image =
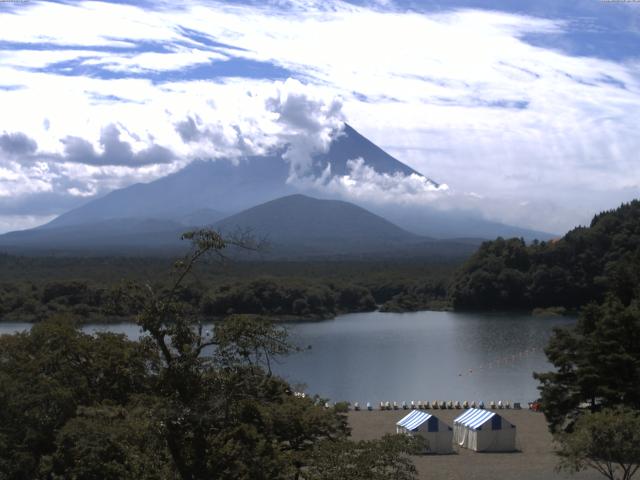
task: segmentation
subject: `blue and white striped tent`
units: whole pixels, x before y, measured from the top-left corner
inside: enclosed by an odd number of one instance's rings
[[[427,446],[427,453],[452,453],[452,443],[453,433],[452,428],[442,422],[435,416],[423,411],[413,410],[411,412],[396,423],[396,432],[412,435],[419,435],[425,438]]]
[[[469,409],[454,420],[454,438],[456,443],[462,447],[471,449],[477,451],[515,451],[516,428],[499,414],[493,411],[481,409]]]

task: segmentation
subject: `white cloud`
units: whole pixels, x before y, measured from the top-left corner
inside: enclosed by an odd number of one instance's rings
[[[228,60],[229,56],[214,52],[207,52],[193,48],[188,49],[184,48],[179,48],[172,52],[165,53],[147,52],[138,54],[120,55],[103,55],[98,58],[91,58],[84,61],[83,65],[98,65],[115,72],[121,72],[138,73],[146,71],[169,71],[209,63],[214,60],[221,61]]]
[[[342,119],[419,171],[451,186],[446,195],[424,194],[442,208],[469,204],[495,219],[555,230],[568,228],[577,216],[585,217],[627,195],[637,195],[640,171],[636,168],[640,139],[636,132],[640,108],[640,80],[636,63],[573,56],[525,43],[524,34],[558,34],[570,27],[561,21],[485,11],[458,10],[435,14],[397,11],[387,0],[370,9],[336,1],[304,1],[253,6],[215,2],[188,2],[178,7],[164,2],[153,12],[129,5],[88,2],[73,4],[32,2],[9,15],[0,15],[0,30],[5,41],[21,42],[20,50],[0,51],[0,132],[26,132],[38,145],[38,155],[63,156],[65,146],[60,140],[71,136],[85,139],[99,153],[101,133],[107,125],[118,124],[134,155],[156,144],[175,153],[176,158],[170,165],[124,166],[57,165],[57,174],[68,180],[64,190],[71,195],[98,194],[133,181],[151,180],[202,156],[220,157],[264,152],[283,142],[290,144],[289,159],[303,171],[311,153],[325,149],[331,132]],[[85,68],[103,68],[115,73],[169,72],[234,57],[273,64],[291,71],[304,83],[235,77],[156,82],[142,78],[99,79],[79,71],[37,70],[57,62],[77,60]],[[350,176],[326,185],[360,196],[380,188],[398,195],[388,195],[389,201],[422,192],[414,179],[385,179],[355,165]],[[14,195],[57,188],[55,181],[14,163],[2,166],[30,186],[18,187],[19,179],[0,187]],[[175,127],[190,119],[199,133],[188,142]],[[42,42],[61,46],[60,50],[30,50],[24,44]],[[158,46],[154,51],[126,50],[138,44]],[[238,48],[214,45],[205,38]],[[2,85],[23,87],[2,90]]]
[[[334,135],[338,134],[344,122],[344,117],[341,112],[342,106],[341,100],[337,98],[324,98],[311,92],[298,81],[290,79],[283,83],[278,83],[276,94],[266,100],[267,109],[277,115],[275,121],[281,126],[280,138],[282,143],[288,146],[283,156],[291,165],[290,181],[307,174],[312,164],[312,158],[314,154],[326,152]]]
[[[436,185],[423,176],[415,174],[406,175],[399,172],[393,174],[381,173],[366,164],[363,158],[347,160],[348,173],[344,175],[331,175],[330,164],[319,177],[305,177],[296,179],[295,183],[301,186],[331,193],[346,199],[367,203],[380,204],[421,205],[430,204],[444,192],[448,191],[448,186],[444,184]]]

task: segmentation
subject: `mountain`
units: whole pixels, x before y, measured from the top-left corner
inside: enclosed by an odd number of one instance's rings
[[[295,194],[264,203],[221,220],[214,225],[217,230],[228,233],[238,230],[250,230],[258,237],[267,239],[271,246],[283,251],[294,248],[297,252],[303,249],[313,254],[328,253],[332,254],[381,251],[387,248],[396,248],[402,245],[416,244],[423,240],[420,236],[407,232],[381,217],[353,204],[344,201],[315,199],[301,194]]]
[[[229,160],[206,161],[196,161],[177,172],[146,184],[136,184],[117,190],[61,215],[42,228],[48,228],[83,224],[118,218],[152,218],[177,221],[183,223],[184,219],[204,210],[216,211],[216,217],[211,219],[211,223],[226,215],[296,191],[286,183],[289,171],[288,164],[279,156],[263,157],[256,156],[240,159],[236,165]]]
[[[385,219],[349,202],[314,198],[299,194],[295,194],[268,202],[223,219],[215,224],[214,228],[224,233],[231,234],[236,231],[249,231],[256,237],[268,241],[267,254],[272,258],[294,258],[356,256],[363,258],[437,257],[455,258],[468,257],[482,241],[472,239],[444,241],[427,238],[406,231]]]
[[[109,193],[61,215],[47,224],[30,231],[11,233],[0,237],[0,245],[14,246],[23,241],[23,246],[42,250],[50,247],[67,248],[132,244],[141,245],[152,233],[159,234],[151,243],[158,243],[163,236],[159,232],[175,232],[186,227],[212,225],[224,218],[276,199],[309,191],[289,180],[291,164],[283,159],[284,150],[264,156],[251,156],[235,160],[195,161],[175,173],[148,183],[139,183]],[[441,212],[433,209],[393,205],[388,207],[364,203],[360,206],[405,230],[404,235],[414,234],[441,239],[457,237],[484,238],[490,239],[498,236],[549,239],[551,235],[487,221],[478,214],[470,212]],[[387,174],[422,175],[382,150],[347,124],[335,136],[326,152],[313,157],[310,173],[317,175],[330,171],[332,175],[343,175],[349,172],[347,161],[360,157],[377,172]],[[304,208],[300,206],[297,218],[301,225],[314,226],[315,209],[305,203]],[[354,225],[343,222],[340,227],[346,231],[337,233],[352,237]],[[310,190],[317,196],[331,200],[331,193]],[[296,233],[291,221],[283,231],[288,235]],[[277,240],[280,234],[271,229],[268,233]],[[384,242],[370,237],[369,243]],[[310,209],[306,216],[302,212],[305,207]],[[266,215],[268,207],[258,210]],[[423,177],[436,186],[436,181]],[[244,216],[257,214],[247,211]],[[312,230],[319,234],[328,232]]]
[[[146,184],[136,184],[117,190],[61,215],[42,228],[60,227],[120,218],[151,218],[176,221],[184,224],[184,219],[192,217],[195,212],[210,209],[218,213],[217,218],[211,217],[212,222],[225,216],[270,200],[294,193],[300,193],[296,187],[287,182],[289,175],[289,163],[277,154],[267,156],[251,156],[239,159],[235,162],[223,159],[212,161],[196,161],[177,172]],[[319,175],[330,162],[332,174],[342,175],[348,172],[347,163],[349,159],[362,158],[380,173],[418,173],[388,154],[361,135],[348,124],[330,145],[327,152],[314,157],[312,171]]]
[[[185,226],[177,222],[166,220],[127,218],[105,220],[77,225],[65,225],[57,227],[39,228],[8,233],[0,237],[0,249],[13,253],[66,254],[72,255],[76,253],[88,254],[113,254],[120,253],[144,255],[150,253],[174,252],[183,247],[178,237],[186,230]]]
[[[365,160],[366,165],[374,168],[376,172],[389,174],[400,173],[407,175],[415,174],[425,176],[418,172],[393,157],[359,133],[349,125],[345,124],[344,128],[331,143],[326,153],[319,154],[314,157],[314,166],[316,173],[321,174],[330,163],[333,175],[345,175],[349,173],[347,162],[353,159],[361,158]],[[432,180],[427,179],[436,186],[439,185]]]
[[[388,219],[403,228],[414,233],[441,239],[465,238],[494,239],[498,237],[509,238],[523,238],[527,241],[537,240],[549,240],[558,236],[551,233],[524,228],[484,219],[480,212],[460,210],[441,210],[426,207],[406,206],[400,209],[394,206],[389,206],[369,204],[362,205],[373,212]]]
[[[258,205],[216,222],[213,227],[229,237],[236,232],[250,231],[253,236],[267,241],[267,249],[259,254],[265,259],[293,259],[353,257],[366,258],[430,257],[467,257],[480,242],[436,241],[408,232],[379,216],[351,203],[337,200],[316,199],[300,194],[294,194]],[[55,226],[12,233],[0,236],[0,248],[13,252],[72,254],[77,251],[86,254],[175,254],[188,246],[178,239],[187,227],[171,220],[133,219],[104,220],[87,224]],[[246,257],[246,253],[231,249],[232,254]]]

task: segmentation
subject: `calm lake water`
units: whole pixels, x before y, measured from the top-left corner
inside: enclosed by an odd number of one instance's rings
[[[292,384],[305,384],[307,392],[319,394],[334,401],[344,400],[361,402],[436,400],[505,400],[525,403],[537,397],[537,383],[532,377],[532,372],[549,370],[543,350],[554,327],[570,326],[575,320],[564,318],[546,318],[512,314],[468,314],[428,311],[402,314],[376,312],[344,315],[328,321],[287,325],[292,341],[299,346],[312,348],[284,358],[274,369]],[[133,339],[139,336],[138,326],[131,324],[113,325],[87,325],[84,330],[91,332],[107,330],[123,333]],[[0,335],[30,328],[28,324],[0,323]]]

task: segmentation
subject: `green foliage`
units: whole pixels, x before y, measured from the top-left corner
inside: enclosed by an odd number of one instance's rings
[[[454,265],[397,262],[391,263],[266,262],[260,263],[242,262],[234,265],[234,271],[213,263],[209,258],[201,258],[193,269],[195,275],[184,280],[175,294],[194,314],[204,318],[222,318],[232,313],[268,316],[276,320],[327,319],[343,313],[371,311],[379,305],[382,311],[410,311],[448,308],[447,287]],[[134,321],[141,301],[149,292],[131,290],[130,284],[149,284],[154,290],[167,292],[175,279],[162,270],[168,262],[162,259],[131,259],[129,269],[117,258],[71,259],[50,257],[38,258],[0,256],[0,306],[0,321],[38,322],[57,314],[72,316],[82,323],[104,323]]]
[[[553,432],[569,425],[579,415],[582,403],[594,411],[601,407],[626,406],[640,410],[640,310],[637,300],[627,307],[618,299],[611,297],[601,306],[591,305],[585,309],[575,328],[556,330],[545,351],[549,360],[556,367],[554,372],[534,374],[539,379],[543,410]]]
[[[126,340],[123,336],[112,334],[85,335],[72,326],[68,319],[60,318],[34,326],[30,332],[0,337],[0,438],[5,439],[0,444],[0,477],[33,479],[43,457],[55,449],[57,432],[73,417],[80,406],[90,406],[107,400],[116,405],[126,404],[132,396],[146,393],[153,388],[152,373],[156,367],[156,356],[141,344]]]
[[[166,480],[178,478],[172,473],[170,459],[157,434],[158,426],[150,409],[143,405],[126,407],[118,406],[100,405],[95,407],[79,407],[76,416],[68,421],[57,435],[55,452],[43,459],[40,469],[42,475],[52,479],[121,480]]]
[[[587,468],[593,468],[610,480],[630,480],[636,473],[640,467],[640,411],[618,408],[582,415],[577,421],[572,432],[555,435],[560,448],[557,452],[561,459],[559,468],[574,474]]]
[[[535,242],[527,247],[521,239],[507,240],[500,238],[492,242],[485,242],[457,273],[449,292],[454,309],[528,309],[560,306],[575,310],[593,301],[601,302],[607,293],[613,294],[627,306],[634,297],[639,296],[640,274],[640,201],[636,200],[611,211],[595,216],[589,228],[579,227],[569,232],[561,240],[544,243]]]
[[[273,278],[263,278],[244,283],[238,283],[232,286],[224,285],[207,295],[202,302],[201,309],[203,314],[209,316],[222,316],[233,313],[268,315],[283,318],[293,317],[304,318],[312,317],[321,318],[329,318],[344,312],[372,311],[375,307],[375,302],[368,289],[355,285],[343,285],[334,283],[322,284],[318,282],[277,280]]]
[[[380,307],[380,311],[387,312],[410,312],[424,310],[441,310],[450,308],[447,299],[447,281],[443,279],[426,279],[421,282],[410,284],[404,286]]]

